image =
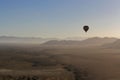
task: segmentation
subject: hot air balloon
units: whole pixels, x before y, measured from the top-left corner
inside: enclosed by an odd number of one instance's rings
[[[89,26],[85,25],[84,27],[83,25],[83,29],[86,33],[89,29]]]

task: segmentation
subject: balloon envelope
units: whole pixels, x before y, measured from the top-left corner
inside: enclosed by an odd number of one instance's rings
[[[84,26],[83,29],[86,33],[89,29],[89,26]]]

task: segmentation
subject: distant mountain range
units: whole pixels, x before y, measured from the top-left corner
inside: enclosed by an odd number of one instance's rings
[[[42,44],[42,45],[49,46],[98,46],[111,43],[115,42],[115,41],[119,39],[115,38],[110,38],[104,37],[106,38],[92,37],[94,38],[89,38],[85,40],[80,41],[70,40],[51,40]]]
[[[50,40],[58,40],[55,38],[42,38],[28,37],[19,37],[5,36],[0,36],[0,43],[26,43],[31,44],[40,43],[40,44]]]
[[[113,48],[113,46],[118,47],[120,47],[120,46],[119,43],[120,45],[120,40],[116,38],[110,38],[106,37],[104,38],[96,37],[90,38],[83,40],[67,40],[69,39],[64,40],[60,40],[56,38],[43,38],[29,37],[19,37],[5,36],[0,36],[0,44],[3,43],[18,43],[23,44],[21,43],[30,44],[41,44],[43,46],[101,46],[99,45],[110,46],[108,47],[112,46]]]
[[[108,48],[120,48],[120,39],[116,40],[115,42],[111,43],[110,43],[103,45],[103,47]]]

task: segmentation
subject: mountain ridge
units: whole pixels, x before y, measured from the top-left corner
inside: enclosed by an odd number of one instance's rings
[[[57,38],[48,38],[34,37],[22,37],[8,36],[0,36],[0,43],[40,43],[40,44],[50,40],[53,40]]]
[[[71,45],[84,46],[99,46],[105,44],[111,43],[117,40],[117,38],[110,38],[106,37],[102,38],[98,37],[92,37],[94,38],[90,38],[83,40],[80,41],[76,40],[52,40],[44,43],[41,45],[55,46],[67,46],[65,45],[69,46]]]

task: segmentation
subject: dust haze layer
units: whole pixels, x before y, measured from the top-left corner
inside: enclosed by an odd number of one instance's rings
[[[34,74],[35,75],[39,75],[42,79],[44,75],[44,80],[48,78],[51,80],[52,80],[52,77],[58,78],[61,80],[65,79],[72,80],[118,80],[120,79],[119,74],[120,76],[120,70],[119,63],[120,59],[119,55],[120,51],[120,47],[117,45],[120,45],[119,40],[120,39],[112,38],[105,38],[93,37],[95,38],[91,38],[84,40],[80,41],[68,40],[51,40],[46,42],[42,44],[33,45],[19,44],[15,45],[11,44],[4,44],[0,45],[0,74],[2,75],[6,75],[4,74],[7,70],[8,71],[7,73],[14,77],[16,77],[15,76],[10,74],[11,73],[15,72],[16,76],[22,74],[18,71],[20,70],[26,75],[32,70],[33,72],[40,71],[41,73]],[[44,70],[46,70],[49,72],[44,72]],[[55,73],[51,74],[52,72],[56,72]],[[28,74],[32,76],[33,74]],[[59,73],[60,71],[61,73],[61,74]],[[49,75],[50,72],[51,75]]]

